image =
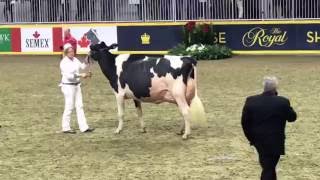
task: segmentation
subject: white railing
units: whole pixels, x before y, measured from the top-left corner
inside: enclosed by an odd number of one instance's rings
[[[204,20],[255,20],[286,19],[290,20],[299,19],[316,19],[320,17],[320,0],[0,0],[0,24],[23,23],[45,23],[82,22],[120,22],[124,21],[128,22],[171,21]]]

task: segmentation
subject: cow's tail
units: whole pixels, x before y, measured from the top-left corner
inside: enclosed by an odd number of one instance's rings
[[[196,64],[193,64],[193,72],[195,89],[195,93],[194,97],[191,102],[190,106],[190,110],[192,126],[195,127],[206,127],[208,126],[207,121],[205,110],[202,102],[198,96],[197,79],[197,71]]]

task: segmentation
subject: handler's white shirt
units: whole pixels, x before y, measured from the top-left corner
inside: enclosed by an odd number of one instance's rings
[[[61,83],[78,83],[80,82],[80,78],[79,76],[80,70],[84,70],[87,66],[85,63],[81,63],[75,56],[72,61],[66,56],[61,60],[60,64],[60,68],[62,77]]]

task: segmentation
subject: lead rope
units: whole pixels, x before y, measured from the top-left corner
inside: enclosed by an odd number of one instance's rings
[[[91,70],[91,65],[92,61],[90,59],[89,53],[88,53],[85,59],[85,61],[88,65],[88,72],[91,73],[92,73]],[[90,77],[91,79],[91,76]]]

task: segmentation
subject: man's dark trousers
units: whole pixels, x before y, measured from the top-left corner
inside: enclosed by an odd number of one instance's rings
[[[259,154],[259,161],[262,168],[261,179],[262,180],[275,180],[277,179],[276,170],[277,163],[279,162],[280,156],[281,155],[265,155]]]

